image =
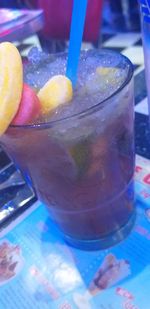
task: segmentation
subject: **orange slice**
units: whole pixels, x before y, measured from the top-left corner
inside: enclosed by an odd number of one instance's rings
[[[5,42],[0,44],[0,135],[1,135],[6,131],[12,120],[17,112],[20,102],[22,93],[23,81],[23,69],[21,57],[18,50],[17,49],[13,44],[8,42]]]
[[[43,86],[43,88],[39,91],[38,96],[41,103],[42,111],[44,113],[48,113],[52,110],[58,107],[59,105],[67,103],[71,101],[72,99],[73,94],[72,85],[71,81],[65,76],[63,75],[57,75],[53,77]]]

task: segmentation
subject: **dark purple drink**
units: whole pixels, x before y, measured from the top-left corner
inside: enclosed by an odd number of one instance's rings
[[[73,102],[59,108],[40,123],[25,126],[11,127],[3,137],[2,141],[24,174],[30,178],[40,200],[48,207],[51,218],[55,221],[63,233],[68,242],[77,247],[91,249],[108,247],[124,238],[131,229],[134,221],[134,190],[133,185],[134,163],[134,125],[133,72],[132,66],[129,60],[120,54],[105,50],[100,52],[91,51],[82,54],[79,70],[79,79],[77,87],[74,92]],[[57,59],[65,69],[64,54]]]

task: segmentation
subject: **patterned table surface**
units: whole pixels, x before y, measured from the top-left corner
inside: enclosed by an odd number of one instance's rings
[[[149,165],[150,155],[150,132],[148,115],[147,96],[145,79],[144,62],[141,34],[136,32],[137,33],[133,33],[120,33],[116,35],[107,33],[103,35],[102,40],[103,47],[116,50],[123,53],[125,55],[133,62],[135,70],[135,136],[136,154],[143,157],[147,159],[147,165]],[[32,190],[28,186],[27,184],[23,184],[18,187],[14,186],[10,186],[9,189],[2,189],[0,196],[0,229],[17,215],[18,216],[24,210],[32,205],[36,199]],[[16,169],[13,163],[5,152],[0,148],[0,185],[15,173]],[[23,41],[20,45],[17,41],[16,44],[21,53],[24,58],[32,46],[35,45],[40,47],[40,43],[37,36],[33,36]],[[87,47],[91,47],[89,43]]]

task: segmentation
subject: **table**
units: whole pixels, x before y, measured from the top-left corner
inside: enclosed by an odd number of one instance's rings
[[[41,10],[24,10],[4,9],[0,9],[0,42],[7,41],[15,41],[22,40],[36,33],[43,28],[44,22],[44,18],[43,11]]]
[[[146,101],[146,88],[144,76],[144,67],[143,56],[140,33],[118,34],[117,35],[107,34],[103,35],[103,45],[108,48],[120,50],[133,61],[135,68],[135,119],[136,167],[137,220],[133,231],[125,241],[114,247],[106,250],[93,252],[86,252],[66,246],[60,233],[55,226],[50,220],[44,207],[37,201],[33,191],[26,184],[19,187],[12,187],[8,190],[4,190],[4,195],[1,199],[0,224],[1,229],[0,236],[0,249],[7,247],[8,251],[14,251],[18,258],[15,262],[17,262],[16,272],[13,276],[14,278],[0,284],[0,308],[3,309],[30,308],[38,309],[42,308],[73,309],[120,309],[124,308],[141,309],[149,309],[150,304],[149,289],[149,283],[150,269],[149,265],[150,255],[150,228],[149,215],[148,211],[150,206],[150,130],[148,124],[148,113]],[[95,291],[93,295],[90,291],[90,286],[95,276],[109,264],[109,260],[113,261],[115,267],[119,267],[120,271],[118,276],[104,287]],[[15,171],[15,167],[7,155],[1,149],[0,156],[0,181],[3,182],[10,174],[13,175]]]

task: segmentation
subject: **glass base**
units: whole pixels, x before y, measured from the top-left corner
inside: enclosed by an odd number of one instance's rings
[[[75,239],[67,235],[65,235],[65,240],[70,246],[83,250],[91,251],[105,249],[111,247],[125,239],[128,236],[132,229],[134,225],[136,217],[136,212],[134,212],[127,223],[118,230],[113,233],[110,234],[103,238],[98,239],[94,240],[87,240]]]

